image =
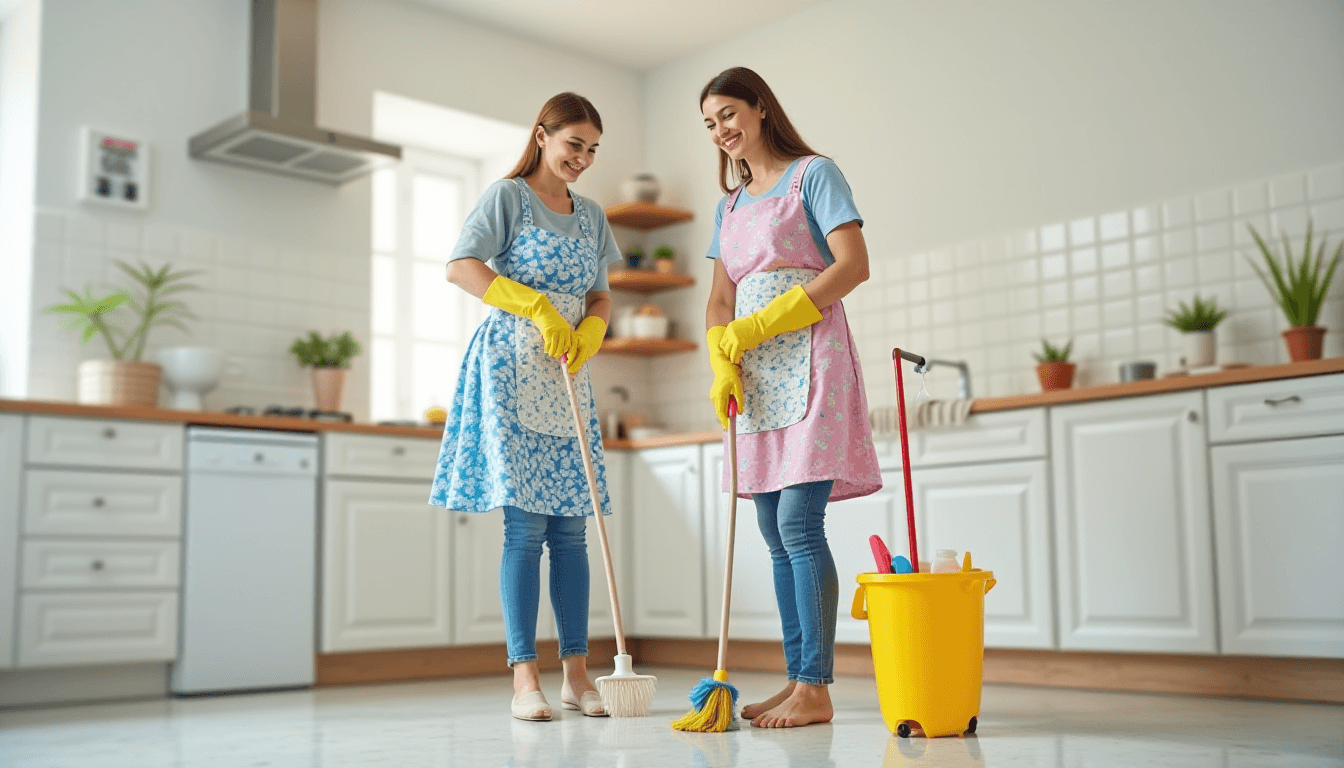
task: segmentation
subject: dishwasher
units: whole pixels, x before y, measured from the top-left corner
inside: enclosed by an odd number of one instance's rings
[[[183,576],[179,655],[171,673],[170,688],[174,693],[191,694],[312,686],[315,652],[318,440],[314,434],[242,429],[191,427],[187,431]]]

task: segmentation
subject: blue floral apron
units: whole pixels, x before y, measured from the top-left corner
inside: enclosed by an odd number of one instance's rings
[[[537,514],[583,516],[591,514],[592,505],[560,361],[546,355],[539,332],[530,320],[494,308],[473,336],[463,360],[447,421],[429,503],[458,511],[485,512],[507,505]],[[583,238],[570,238],[533,225],[529,188],[522,179],[514,179],[522,199],[522,228],[508,250],[494,261],[499,274],[543,293],[573,327],[584,317],[587,293],[594,287],[600,266],[600,251],[580,196],[571,196]],[[600,431],[588,368],[585,364],[575,381],[590,445],[604,514],[610,514]]]

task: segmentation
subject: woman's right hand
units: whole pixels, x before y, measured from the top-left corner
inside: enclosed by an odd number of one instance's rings
[[[724,326],[714,326],[708,330],[706,337],[711,369],[714,373],[714,379],[709,392],[709,398],[713,402],[718,419],[725,430],[730,429],[728,407],[730,398],[734,398],[740,407],[744,400],[743,388],[738,366],[733,363],[721,349],[720,343],[725,330]]]
[[[541,335],[546,354],[558,359],[567,355],[572,359],[577,351],[579,339],[575,331],[543,294],[530,319]]]

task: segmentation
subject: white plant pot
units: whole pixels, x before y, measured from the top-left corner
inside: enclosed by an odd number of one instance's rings
[[[1182,349],[1184,366],[1188,368],[1195,368],[1213,365],[1215,361],[1216,349],[1215,334],[1213,330],[1187,332],[1182,334]]]

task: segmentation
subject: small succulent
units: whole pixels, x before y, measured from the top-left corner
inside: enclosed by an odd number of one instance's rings
[[[663,245],[656,248],[653,252],[653,258],[658,259],[671,259],[675,257],[675,252],[671,247]]]
[[[1066,362],[1071,351],[1072,343],[1072,339],[1064,347],[1057,347],[1053,346],[1046,340],[1042,339],[1043,353],[1032,353],[1036,360],[1041,363],[1050,362]]]
[[[360,344],[347,332],[324,339],[317,331],[310,331],[308,337],[296,339],[289,349],[302,366],[327,367],[348,367],[351,359],[362,352]]]
[[[1191,305],[1179,301],[1179,309],[1170,311],[1169,316],[1162,322],[1181,332],[1212,331],[1226,315],[1226,311],[1218,307],[1215,298],[1211,298],[1206,301],[1196,294]]]

